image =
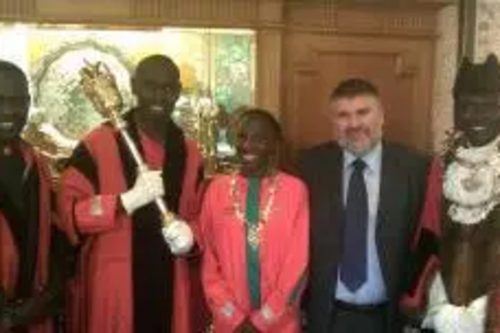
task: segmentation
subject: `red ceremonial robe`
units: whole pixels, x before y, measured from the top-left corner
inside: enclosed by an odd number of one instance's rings
[[[293,333],[301,331],[299,302],[306,280],[306,269],[308,261],[309,221],[308,198],[306,188],[300,180],[284,173],[278,173],[275,197],[268,216],[260,232],[259,258],[260,284],[260,306],[254,309],[251,304],[251,289],[248,272],[249,266],[246,250],[247,240],[245,223],[237,215],[232,186],[233,176],[222,176],[214,180],[209,186],[204,198],[200,224],[203,240],[203,252],[202,279],[205,295],[213,317],[213,328],[216,333],[233,332],[246,319],[250,319],[254,326],[263,332]],[[260,201],[261,219],[267,206],[271,183],[270,178],[264,178],[261,185]],[[245,196],[248,186],[247,180],[240,176],[234,176],[240,195],[238,205],[245,211]]]
[[[29,180],[29,175],[36,177],[35,184],[38,188],[38,193],[31,193],[30,197],[38,201],[38,207],[26,207],[29,223],[25,240],[30,238],[29,233],[35,238],[35,243],[34,253],[30,254],[29,249],[25,260],[30,260],[30,255],[34,256],[32,264],[34,269],[32,279],[31,297],[47,287],[49,275],[49,253],[51,236],[52,214],[50,199],[51,178],[46,164],[40,156],[36,155],[32,148],[21,142],[21,149],[25,164],[23,189]],[[8,214],[4,211],[0,211],[0,286],[3,290],[8,301],[12,301],[20,297],[16,293],[18,286],[20,275],[23,271],[22,266],[20,249],[13,230],[9,223],[15,223],[7,219]],[[48,319],[38,324],[28,327],[28,333],[47,333],[52,332],[52,321]],[[38,211],[38,224],[30,219],[33,211]],[[25,204],[37,204],[28,199]],[[5,202],[0,204],[2,207]]]
[[[188,259],[178,258],[157,259],[172,255],[161,237],[159,228],[147,231],[147,225],[157,222],[159,227],[159,214],[152,204],[148,205],[152,212],[149,216],[138,212],[147,208],[142,208],[135,212],[132,217],[118,207],[120,194],[132,186],[135,179],[135,167],[125,157],[128,152],[115,131],[105,123],[87,136],[73,158],[73,162],[63,175],[59,202],[65,228],[74,241],[81,244],[77,272],[75,280],[71,322],[71,332],[107,333],[111,332],[130,333],[141,330],[137,325],[138,318],[143,317],[168,322],[171,327],[163,328],[166,332],[185,333],[202,331],[195,317],[201,310],[193,304],[193,300],[202,300],[201,294],[195,295],[196,277]],[[199,204],[197,190],[201,167],[201,157],[194,143],[187,141],[180,135],[180,140],[185,152],[185,162],[182,173],[180,198],[173,198],[178,200],[178,212],[181,218],[189,222],[197,215]],[[146,161],[152,168],[161,169],[161,160],[166,159],[164,165],[173,164],[180,159],[174,150],[170,155],[163,156],[163,148],[142,135],[141,140],[136,136]],[[160,308],[147,302],[143,295],[150,298],[166,292],[171,293],[165,307]],[[145,251],[144,262],[134,260],[137,251]],[[172,179],[164,179],[167,188]],[[154,277],[157,271],[161,278]]]

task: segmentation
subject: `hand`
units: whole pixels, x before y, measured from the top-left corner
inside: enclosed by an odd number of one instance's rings
[[[0,327],[6,329],[16,327],[28,326],[41,321],[48,316],[50,312],[49,310],[50,296],[46,293],[40,293],[33,297],[21,302],[10,303],[6,305],[3,311],[0,322]]]
[[[0,316],[0,332],[2,332],[10,330],[13,326],[9,317],[4,313],[3,312]]]
[[[44,319],[48,313],[48,306],[49,300],[45,293],[43,293],[29,299],[22,303],[20,307],[20,313],[25,322],[29,323],[29,324],[38,322]]]
[[[236,330],[235,332],[238,333],[256,333],[260,332],[258,330],[253,324],[250,320],[251,319],[246,319]]]
[[[484,331],[482,323],[478,322],[470,313],[468,313],[466,308],[447,304],[440,309],[436,316],[434,320],[435,328],[436,332],[441,333],[481,333]]]
[[[471,302],[467,308],[467,312],[473,316],[473,318],[483,326],[485,324],[486,318],[487,308],[488,298],[487,296],[483,296],[476,299],[472,302]]]
[[[161,171],[152,171],[148,170],[139,173],[133,187],[128,191],[123,193],[120,197],[122,205],[125,210],[130,215],[138,209],[152,202],[156,199],[162,197],[164,194],[164,188]]]
[[[7,307],[7,302],[2,288],[0,286],[0,332],[2,332],[5,330],[9,329],[11,325],[9,319],[7,315],[8,314]]]
[[[192,248],[194,244],[194,237],[190,227],[189,227],[187,223],[181,220],[176,220],[167,227],[162,228],[162,232],[163,236],[170,248],[172,253],[176,255],[180,255],[188,253]]]
[[[12,326],[11,319],[9,315],[10,313],[9,309],[8,309],[6,304],[2,304],[0,315],[0,332],[4,332],[4,330],[9,330]]]

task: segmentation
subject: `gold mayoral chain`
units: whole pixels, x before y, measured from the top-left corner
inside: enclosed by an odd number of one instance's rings
[[[246,219],[242,207],[241,201],[242,201],[240,189],[237,183],[237,178],[236,173],[233,173],[231,181],[231,186],[230,193],[233,205],[233,209],[237,218],[245,225],[248,227],[247,240],[254,250],[260,245],[262,228],[268,220],[274,205],[275,197],[278,187],[277,175],[272,176],[270,185],[268,188],[267,200],[263,210],[259,210],[259,220],[257,224],[250,224]]]

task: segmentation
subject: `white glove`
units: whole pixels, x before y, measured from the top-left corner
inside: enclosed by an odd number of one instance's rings
[[[157,198],[164,196],[164,190],[163,181],[161,175],[161,171],[149,171],[140,172],[137,177],[134,186],[129,190],[121,194],[120,197],[122,205],[126,212],[130,215],[138,209],[152,202]]]
[[[477,321],[472,314],[467,311],[467,308],[455,306],[448,304],[441,308],[434,318],[434,323],[436,332],[441,333],[482,333],[484,329],[483,323]]]
[[[180,255],[188,253],[192,248],[194,244],[194,237],[191,229],[186,222],[180,220],[176,220],[167,227],[162,228],[162,233],[165,240],[170,247],[171,251],[174,255]]]
[[[484,320],[486,312],[487,296],[480,297],[472,302],[468,307],[456,306],[450,304],[442,278],[440,273],[437,273],[431,284],[428,296],[427,312],[422,327],[433,329],[439,333],[480,333],[484,332]]]
[[[426,314],[421,327],[428,329],[435,329],[435,318],[443,307],[449,303],[444,284],[440,273],[438,272],[433,279],[429,289],[428,296],[426,311]]]
[[[480,324],[482,328],[484,328],[486,319],[488,296],[485,295],[476,299],[472,302],[468,306],[466,311]],[[479,331],[483,333],[483,330]]]

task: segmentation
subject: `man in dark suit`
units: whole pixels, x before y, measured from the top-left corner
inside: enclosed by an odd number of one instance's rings
[[[384,113],[377,88],[371,83],[362,79],[350,79],[339,83],[330,96],[330,112],[337,141],[325,143],[305,151],[301,157],[301,173],[310,190],[311,234],[310,280],[305,301],[308,333],[386,333],[401,332],[403,323],[397,307],[408,282],[410,244],[418,223],[424,199],[429,159],[411,149],[383,140]]]

